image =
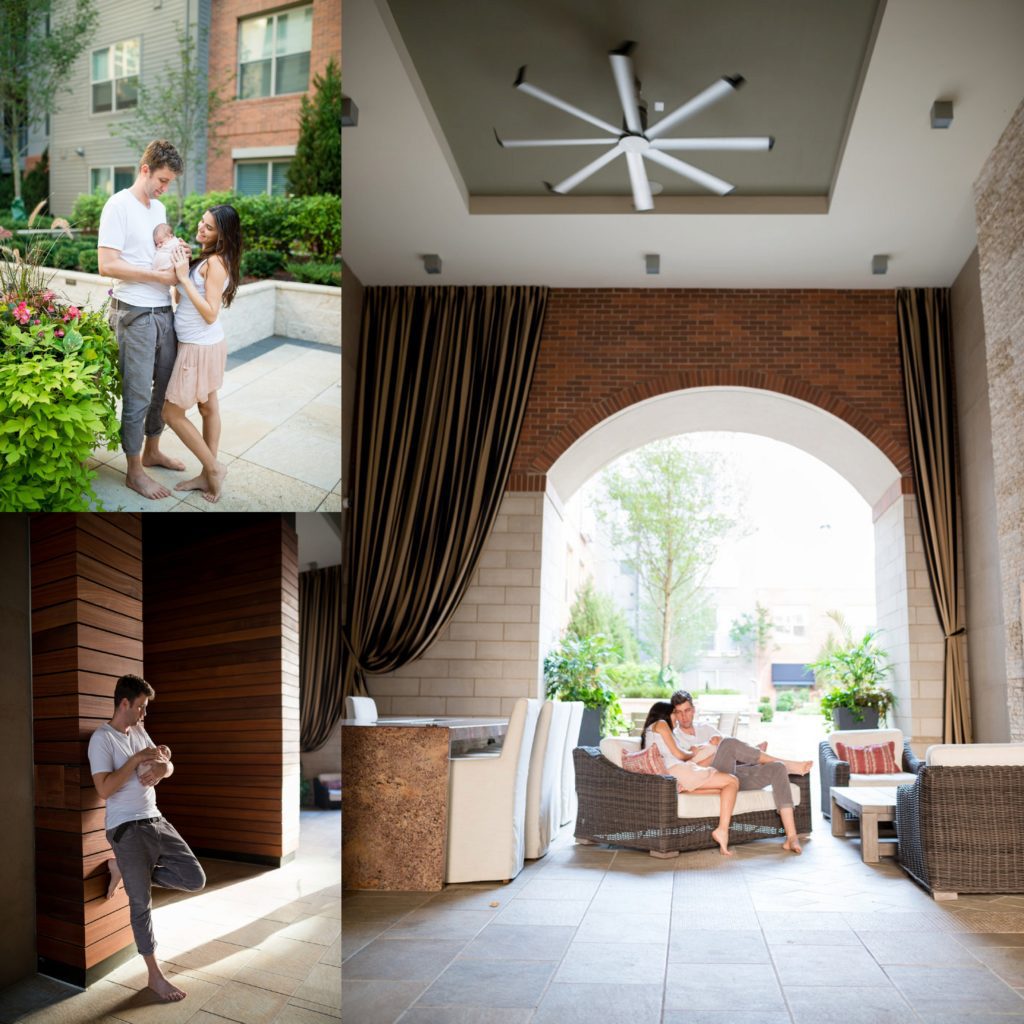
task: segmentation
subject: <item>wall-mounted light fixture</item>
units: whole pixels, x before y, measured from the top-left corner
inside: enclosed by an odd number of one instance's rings
[[[952,101],[946,100],[936,100],[932,106],[930,114],[931,129],[946,129],[950,127],[953,119],[953,105]]]
[[[427,274],[435,275],[441,273],[442,269],[442,258],[437,254],[427,254],[422,257],[425,270]]]
[[[887,273],[889,256],[885,254],[877,254],[872,257],[871,268],[873,275],[883,275]]]
[[[85,156],[85,151],[84,147],[78,146],[75,149],[76,156],[83,157]]]
[[[342,96],[341,123],[342,127],[355,127],[358,123],[358,109],[355,103],[348,97]]]
[[[656,275],[660,274],[660,254],[647,254],[645,257],[645,270],[648,275]]]

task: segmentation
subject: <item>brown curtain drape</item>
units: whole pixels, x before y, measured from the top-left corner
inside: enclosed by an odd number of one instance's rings
[[[948,289],[899,289],[896,293],[898,328],[912,458],[925,554],[935,607],[945,636],[944,699],[944,742],[971,743],[972,727],[964,657],[964,622],[960,599],[959,575],[960,565],[959,485],[956,457],[954,386],[952,364],[952,345]]]
[[[522,423],[539,346],[547,289],[538,287],[369,288],[365,289],[352,442],[352,504],[346,528],[347,575],[343,625],[343,695],[365,692],[365,674],[391,671],[423,654],[452,615],[467,588],[502,497]]]
[[[341,647],[340,634],[341,566],[332,566],[299,573],[300,734],[301,748],[304,753],[317,750],[327,741],[341,716],[342,705],[341,682]]]

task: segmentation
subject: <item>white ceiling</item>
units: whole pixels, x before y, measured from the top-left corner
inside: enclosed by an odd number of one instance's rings
[[[323,568],[341,563],[340,513],[296,513],[296,529],[298,540],[298,559],[300,572],[306,571],[311,567],[311,563],[316,563],[317,568]]]
[[[343,180],[346,263],[364,284],[544,284],[563,287],[748,287],[881,288],[951,284],[975,245],[972,184],[1024,94],[1024,1],[1013,0],[887,0],[826,213],[670,213],[655,211],[600,214],[471,214],[469,196],[385,0],[346,0],[344,11],[344,91],[359,107],[359,126],[343,130]],[[930,130],[928,113],[937,97],[954,100],[954,124],[946,131]],[[438,252],[445,264],[441,276],[426,276],[420,256]],[[744,211],[742,198],[726,196],[703,209]],[[889,274],[875,277],[869,270],[875,253],[890,255]],[[644,254],[661,255],[661,275],[644,274]],[[522,61],[510,52],[504,78]],[[437,33],[448,31],[443,19],[437,20]]]

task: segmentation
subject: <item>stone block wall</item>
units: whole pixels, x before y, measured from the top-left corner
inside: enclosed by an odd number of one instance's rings
[[[998,555],[1002,588],[1008,711],[1011,741],[1024,741],[1024,644],[1022,640],[1021,592],[1024,581],[1024,461],[1021,442],[1024,437],[1024,102],[1017,109],[974,185],[982,307],[986,344]]]

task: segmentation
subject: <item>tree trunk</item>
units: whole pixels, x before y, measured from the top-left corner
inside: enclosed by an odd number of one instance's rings
[[[671,602],[668,594],[666,592],[663,607],[662,637],[661,652],[661,667],[663,675],[670,663],[670,655],[672,626],[671,621]]]

